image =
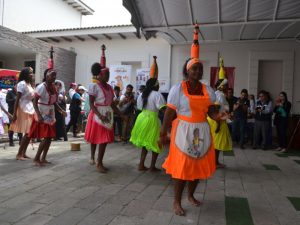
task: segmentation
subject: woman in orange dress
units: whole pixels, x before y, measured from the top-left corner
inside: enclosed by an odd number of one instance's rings
[[[187,61],[184,67],[184,73],[187,76],[185,80],[171,88],[168,98],[167,107],[161,131],[159,145],[165,145],[168,127],[172,124],[171,138],[169,154],[164,163],[163,166],[167,173],[171,175],[174,180],[175,188],[175,197],[173,206],[175,214],[182,216],[186,214],[181,205],[182,194],[186,182],[188,182],[188,199],[194,206],[199,206],[200,202],[193,196],[198,183],[199,179],[206,179],[214,174],[216,168],[215,161],[215,153],[209,126],[206,119],[207,115],[208,107],[215,102],[215,95],[212,88],[200,82],[203,74],[203,66],[196,57]],[[173,121],[177,113],[177,118]]]

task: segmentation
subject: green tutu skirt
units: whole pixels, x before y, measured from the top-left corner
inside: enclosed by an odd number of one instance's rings
[[[158,145],[160,129],[160,122],[158,117],[158,113],[148,110],[143,110],[138,116],[132,131],[131,134],[130,142],[131,142],[136,146],[141,148],[144,147],[148,150],[158,153],[162,152],[161,151]]]

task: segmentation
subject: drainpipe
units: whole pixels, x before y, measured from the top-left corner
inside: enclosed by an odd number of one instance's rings
[[[1,24],[3,27],[4,23],[4,1],[6,0],[2,0],[2,13]]]

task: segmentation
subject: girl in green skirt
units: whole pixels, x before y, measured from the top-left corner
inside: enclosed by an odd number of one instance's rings
[[[142,94],[138,96],[137,103],[137,108],[142,111],[137,118],[133,129],[131,135],[130,142],[137,146],[142,148],[141,156],[139,165],[138,170],[143,171],[148,169],[144,164],[148,151],[152,151],[152,157],[150,169],[151,172],[160,171],[159,169],[155,167],[158,155],[161,151],[158,145],[159,136],[160,128],[160,122],[158,117],[158,113],[160,109],[164,107],[166,103],[164,97],[158,92],[159,88],[159,84],[157,78],[151,78],[146,82],[146,87]]]

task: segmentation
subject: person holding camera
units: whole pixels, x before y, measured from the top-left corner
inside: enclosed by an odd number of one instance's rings
[[[262,140],[262,149],[267,151],[268,147],[268,133],[270,129],[270,122],[272,118],[272,101],[269,99],[266,91],[262,90],[263,91],[260,91],[258,96],[259,98],[256,105],[255,112],[254,136],[254,144],[253,149],[257,149],[260,144],[260,140]]]
[[[136,103],[136,100],[133,91],[133,86],[130,84],[128,84],[126,88],[126,90],[125,94],[121,96],[119,104],[120,110],[121,112],[124,116],[123,123],[123,127],[122,138],[125,144],[126,143],[127,143],[129,139],[130,128],[134,118],[134,107]]]
[[[274,110],[275,116],[274,120],[274,124],[276,127],[279,145],[280,146],[276,149],[277,151],[286,152],[287,144],[287,136],[288,120],[291,108],[291,103],[288,101],[286,92],[280,92],[278,99],[276,101]]]
[[[244,140],[246,129],[247,120],[248,108],[250,107],[250,103],[248,99],[248,92],[246,89],[242,89],[240,98],[239,98],[233,106],[233,112],[234,116],[233,125],[233,140],[239,143],[241,149],[244,149]]]

